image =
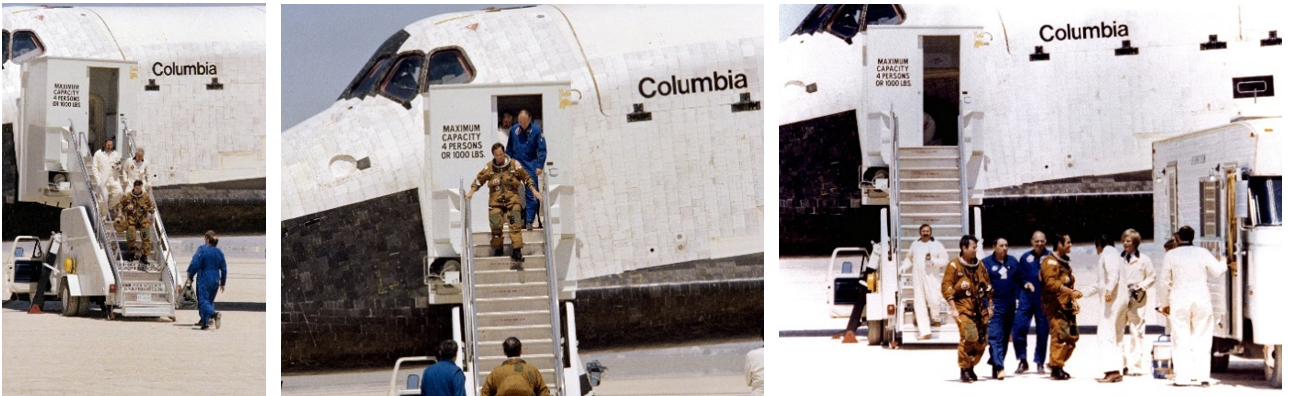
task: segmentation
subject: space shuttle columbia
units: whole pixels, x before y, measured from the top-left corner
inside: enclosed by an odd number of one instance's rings
[[[573,387],[582,372],[576,353],[579,341],[594,345],[732,334],[760,334],[763,212],[762,6],[535,6],[437,15],[409,25],[386,39],[330,108],[283,132],[283,367],[289,369],[340,359],[388,363],[400,356],[433,354],[433,340],[456,338],[466,347],[467,371],[493,367],[502,360],[500,344],[507,334],[525,339],[525,359]],[[493,255],[488,246],[488,209],[482,197],[466,202],[462,195],[488,160],[493,143],[506,144],[504,119],[526,110],[545,133],[547,155],[539,185],[546,199],[541,202],[540,228],[524,232],[523,265]],[[727,306],[677,303],[703,294],[715,301],[756,304],[743,314]]]
[[[780,116],[781,186],[783,237],[801,246],[852,246],[858,241],[878,241],[884,232],[910,242],[923,222],[936,226],[936,238],[972,233],[1026,240],[1032,230],[1059,224],[1077,240],[1089,241],[1103,229],[1148,229],[1152,223],[1151,196],[1161,172],[1152,168],[1152,142],[1192,132],[1250,120],[1277,120],[1284,116],[1285,102],[1275,91],[1276,77],[1289,68],[1281,37],[1286,24],[1276,6],[1232,5],[1205,7],[1106,8],[1098,10],[1060,6],[991,8],[951,5],[820,5],[804,18],[794,33],[780,44],[783,79],[774,85],[781,93]],[[891,211],[879,225],[880,210]]]
[[[3,8],[3,111],[5,239],[21,234],[46,236],[57,227],[59,210],[73,204],[67,195],[59,195],[57,183],[67,181],[65,169],[57,169],[53,135],[44,136],[35,128],[65,128],[83,135],[90,154],[100,149],[110,137],[121,151],[145,149],[149,183],[172,233],[200,233],[213,228],[225,233],[262,233],[265,210],[265,7],[83,7],[7,6]]]

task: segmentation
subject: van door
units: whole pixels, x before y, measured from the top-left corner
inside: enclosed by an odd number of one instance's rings
[[[423,167],[424,186],[419,193],[428,246],[433,257],[451,257],[462,253],[462,188],[467,190],[476,176],[492,158],[491,148],[494,143],[506,144],[507,128],[502,123],[507,113],[515,119],[522,110],[528,113],[532,123],[542,128],[546,141],[547,154],[544,170],[547,185],[540,185],[542,192],[573,184],[575,158],[572,128],[573,103],[560,100],[571,90],[568,82],[544,83],[442,85],[430,86],[425,96],[425,131],[426,157]],[[471,230],[476,233],[489,231],[487,189],[481,189],[469,204],[471,209]],[[559,213],[572,213],[554,208],[563,197],[549,196],[553,218],[547,222],[563,225],[571,233],[572,217],[560,218]]]

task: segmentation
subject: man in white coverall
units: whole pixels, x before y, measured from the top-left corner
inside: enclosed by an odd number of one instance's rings
[[[124,191],[118,176],[119,169],[117,167],[121,160],[121,155],[118,151],[114,149],[114,140],[108,139],[104,144],[103,148],[93,155],[92,164],[94,176],[99,185],[98,193],[100,199],[106,199],[110,207],[114,207]]]
[[[1147,293],[1155,284],[1155,270],[1152,260],[1147,256],[1140,253],[1141,235],[1134,229],[1128,229],[1122,236],[1122,242],[1124,247],[1122,267],[1118,284],[1127,297],[1125,312],[1128,334],[1121,342],[1126,366],[1123,368],[1124,374],[1138,376],[1150,371],[1150,365],[1148,356],[1149,347],[1145,340]]]
[[[1120,282],[1122,258],[1112,239],[1102,234],[1095,242],[1098,255],[1098,286],[1096,292],[1088,295],[1102,295],[1104,301],[1102,314],[1097,327],[1097,337],[1101,343],[1102,361],[1105,371],[1105,377],[1096,380],[1100,382],[1121,382],[1123,378],[1120,370],[1124,365],[1124,357],[1121,350],[1125,320],[1125,312],[1127,296]]]
[[[1202,385],[1210,382],[1210,356],[1214,321],[1207,278],[1222,275],[1227,269],[1207,249],[1193,246],[1194,230],[1187,225],[1178,230],[1179,246],[1165,254],[1161,277],[1162,285],[1160,297],[1161,311],[1168,316],[1172,332],[1173,349],[1174,385]]]
[[[899,272],[903,273],[911,267],[914,292],[914,311],[920,340],[930,339],[932,322],[928,310],[938,312],[943,301],[939,288],[941,278],[932,274],[943,274],[948,262],[948,255],[943,245],[932,237],[932,227],[927,224],[922,224],[919,229],[920,239],[912,243],[899,268]]]

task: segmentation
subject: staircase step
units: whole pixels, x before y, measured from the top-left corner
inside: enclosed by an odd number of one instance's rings
[[[507,256],[505,257],[478,257],[474,258],[474,271],[497,271],[510,270],[515,271],[514,266],[517,263]],[[520,265],[524,271],[546,269],[546,261],[544,256],[524,256],[525,260]]]
[[[900,147],[898,152],[901,158],[909,157],[930,156],[947,156],[951,155],[956,157],[959,151],[957,146],[916,146],[914,147]]]
[[[550,310],[549,299],[545,296],[539,297],[521,297],[507,298],[485,299],[477,299],[477,313],[494,312],[512,312],[527,311]]]
[[[490,257],[494,255],[487,236],[481,239],[477,237],[474,241],[475,245],[472,249],[475,257]],[[531,255],[540,255],[544,254],[545,242],[531,242],[525,238],[525,245],[521,250],[522,254],[526,256]],[[503,247],[503,255],[508,257],[513,249],[510,244],[506,243]]]
[[[553,355],[554,346],[547,333],[547,338],[543,339],[521,339],[522,345],[522,355]],[[487,356],[498,355],[490,351],[495,351],[504,352],[502,345],[504,341],[480,341],[480,350],[485,352],[480,356]]]
[[[485,228],[483,231],[476,230],[473,234],[473,244],[476,246],[487,246],[490,244],[491,236],[491,231]],[[527,243],[534,242],[533,243],[544,242],[545,238],[545,234],[543,230],[526,231],[526,230],[521,232],[522,237],[526,244]],[[507,246],[510,242],[510,233],[503,230],[503,238],[505,239]]]
[[[917,203],[924,202],[928,203],[945,202],[960,202],[962,195],[960,191],[956,190],[904,190],[899,193],[899,202],[906,205],[912,203]]]
[[[907,215],[901,214],[901,228],[911,228],[915,233],[921,224],[928,224],[935,228],[956,227],[961,228],[961,217],[955,214],[950,216],[920,217],[912,217]]]
[[[909,158],[901,157],[899,160],[899,168],[904,169],[933,168],[949,168],[956,169],[960,166],[958,157],[956,156],[937,156]]]
[[[901,167],[899,172],[902,181],[916,179],[952,179],[957,180],[959,177],[959,171],[956,167],[952,168],[936,168],[932,169],[922,168],[920,169],[916,168],[912,169],[905,167]]]
[[[530,283],[522,284],[516,283],[486,284],[476,284],[476,298],[496,298],[519,297],[543,297],[549,294],[548,285],[544,282],[540,283]]]
[[[899,212],[901,216],[905,214],[919,214],[942,213],[961,213],[962,208],[960,203],[956,202],[943,203],[923,202],[907,202],[899,205]]]
[[[957,191],[960,188],[958,179],[954,178],[934,179],[936,178],[927,178],[915,179],[904,179],[900,181],[900,189],[905,190],[953,190]]]
[[[550,340],[552,333],[550,324],[543,324],[539,325],[507,326],[487,327],[481,326],[478,328],[479,342],[490,341],[502,341],[510,337],[515,337],[526,343],[530,340],[545,339]]]
[[[551,322],[551,318],[549,310],[536,310],[532,311],[509,312],[489,313],[479,313],[475,324],[480,327],[528,326],[531,325],[539,325],[550,326]]]
[[[475,272],[475,280],[476,286],[510,283],[515,284],[541,284],[544,288],[548,280],[545,268],[526,268],[522,271],[513,270],[508,267],[503,270],[480,270]]]

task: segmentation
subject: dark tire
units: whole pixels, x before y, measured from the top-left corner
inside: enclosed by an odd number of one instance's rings
[[[873,346],[881,344],[883,339],[883,330],[885,326],[885,321],[877,320],[879,321],[868,321],[868,345]]]
[[[76,312],[76,307],[75,298],[71,297],[70,294],[66,279],[60,280],[59,297],[62,304],[62,309],[60,313],[63,316],[74,316]]]
[[[1228,371],[1230,360],[1230,354],[1212,354],[1210,363],[1211,367],[1211,372],[1216,373],[1223,373]]]

